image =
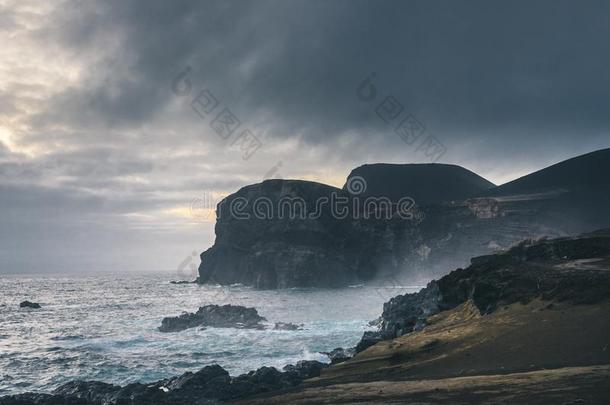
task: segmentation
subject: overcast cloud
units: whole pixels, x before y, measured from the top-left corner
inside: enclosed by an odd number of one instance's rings
[[[413,163],[431,161],[416,145],[407,145],[375,112],[376,106],[389,95],[403,105],[403,117],[410,113],[447,149],[438,162],[459,164],[499,184],[564,159],[609,146],[610,112],[610,3],[603,1],[316,1],[181,1],[145,0],[54,1],[0,0],[0,272],[115,270],[174,270],[193,250],[201,251],[213,243],[213,217],[193,217],[190,207],[193,199],[211,195],[216,199],[270,175],[313,180],[341,186],[349,171],[360,164],[378,162]],[[223,108],[229,108],[242,124],[228,140],[222,139],[209,124]],[[233,142],[242,129],[249,129],[263,144],[248,160]],[[201,118],[189,103],[205,88],[219,101],[215,111]],[[369,103],[357,97],[357,86],[373,72],[377,97]],[[183,96],[172,91],[172,82],[188,66],[191,92]]]

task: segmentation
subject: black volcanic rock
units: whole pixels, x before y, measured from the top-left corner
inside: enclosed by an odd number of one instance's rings
[[[417,330],[425,325],[425,319],[429,316],[439,312],[442,299],[442,295],[439,288],[438,282],[432,281],[427,286],[418,293],[401,295],[393,298],[385,304],[384,303],[380,329],[391,337],[400,336],[413,330]]]
[[[384,340],[387,340],[396,337],[385,331],[381,330],[382,331],[365,331],[361,339],[358,343],[355,348],[355,352],[358,353]]]
[[[353,357],[356,352],[355,348],[351,348],[345,349],[340,347],[336,348],[329,352],[321,352],[321,354],[327,355],[331,361],[331,364],[337,364],[345,361]]]
[[[241,306],[227,305],[220,306],[216,305],[207,305],[199,308],[197,312],[193,313],[184,313],[177,317],[168,317],[163,319],[158,331],[165,332],[174,332],[200,326],[237,328],[262,328],[261,322],[266,320],[264,317],[260,316],[255,308],[250,308]]]
[[[297,385],[297,377],[298,373],[283,373],[273,367],[261,367],[261,368],[239,376],[234,379],[232,383],[240,397],[244,397],[263,392],[268,392]]]
[[[473,258],[469,267],[455,270],[437,281],[430,282],[427,287],[416,293],[396,296],[384,305],[379,332],[366,332],[357,348],[358,352],[380,341],[403,335],[424,327],[426,318],[442,311],[452,309],[471,299],[481,313],[490,313],[500,307],[518,302],[526,303],[534,299],[568,302],[574,304],[593,304],[610,299],[610,273],[607,268],[610,261],[610,229],[577,236],[535,241],[525,241],[503,253]]]
[[[505,253],[474,258],[470,267],[456,270],[439,280],[439,287],[442,297],[439,307],[445,309],[455,307],[470,298],[482,313],[494,312],[498,307],[518,302],[528,302],[535,298],[570,302],[574,304],[593,304],[610,298],[610,274],[604,264],[610,257],[610,229],[578,236],[536,241],[525,241],[512,248]]]
[[[97,381],[77,381],[79,380],[66,383],[54,391],[52,394],[66,398],[76,398],[90,402],[106,403],[116,399],[117,393],[121,390],[120,386],[105,383]]]
[[[168,391],[170,398],[179,403],[187,403],[197,398],[206,399],[223,399],[230,398],[232,395],[230,387],[231,383],[231,378],[228,372],[218,365],[204,367],[204,368],[194,373],[188,372],[178,377],[171,379],[161,386],[161,391]]]
[[[90,402],[87,402],[86,400],[73,397],[68,397],[56,395],[33,393],[26,393],[24,394],[14,395],[10,396],[0,397],[0,405],[94,405]]]
[[[0,398],[0,405],[162,405],[179,404],[210,405],[232,400],[245,398],[262,393],[293,387],[299,384],[305,379],[317,377],[328,365],[315,361],[301,361],[294,365],[285,366],[283,372],[271,367],[264,367],[236,377],[231,377],[228,372],[218,365],[207,366],[196,372],[188,372],[176,377],[147,384],[133,383],[122,387],[95,381],[72,381],[59,387],[52,394],[40,394],[28,393]]]
[[[32,302],[26,300],[26,301],[21,302],[20,305],[21,308],[25,308],[40,309],[41,307],[42,306],[38,303]]]
[[[301,360],[296,363],[296,365],[288,365],[283,367],[283,370],[285,373],[292,374],[296,380],[300,380],[312,378],[320,376],[322,370],[328,367],[328,365],[317,361],[305,360]]]
[[[354,169],[349,175],[343,189],[347,189],[352,178],[358,176],[364,179],[367,184],[363,196],[386,197],[393,201],[397,201],[404,197],[411,197],[420,206],[467,199],[478,195],[487,190],[495,187],[495,185],[482,177],[460,166],[444,164],[367,164]]]

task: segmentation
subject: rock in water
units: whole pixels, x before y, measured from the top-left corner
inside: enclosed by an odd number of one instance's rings
[[[177,317],[168,317],[163,319],[158,331],[165,332],[174,332],[200,326],[232,328],[262,328],[261,322],[266,321],[264,317],[260,316],[255,308],[249,308],[241,306],[227,305],[222,306],[214,305],[208,305],[200,307],[196,313],[185,313]]]
[[[42,306],[38,303],[32,302],[26,300],[26,301],[21,302],[20,305],[21,308],[25,308],[40,309],[41,307]]]
[[[287,330],[291,331],[302,330],[304,325],[302,324],[286,323],[282,322],[278,322],[276,323],[275,324],[274,329],[279,330]]]

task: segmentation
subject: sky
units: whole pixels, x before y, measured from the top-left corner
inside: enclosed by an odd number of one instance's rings
[[[438,1],[282,0],[268,1],[58,0],[54,1],[0,0],[0,273],[96,272],[101,271],[191,271],[198,260],[192,255],[210,247],[214,239],[214,203],[243,186],[271,178],[298,178],[342,186],[351,169],[368,162],[461,164],[498,185],[570,157],[610,146],[610,3],[603,1]]]

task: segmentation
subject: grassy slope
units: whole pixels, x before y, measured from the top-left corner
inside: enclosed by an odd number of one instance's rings
[[[329,368],[320,378],[310,380],[294,390],[240,403],[247,404],[310,404],[369,403],[373,404],[404,403],[438,404],[506,402],[520,403],[561,404],[583,398],[588,403],[610,403],[610,327],[610,302],[593,305],[551,304],[536,300],[526,305],[514,304],[482,317],[470,302],[430,318],[430,325],[423,330],[375,345],[349,361]]]

